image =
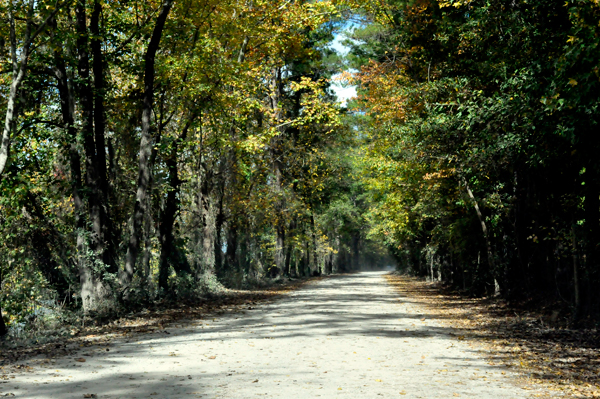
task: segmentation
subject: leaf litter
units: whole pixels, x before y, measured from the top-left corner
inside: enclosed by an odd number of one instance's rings
[[[130,337],[136,334],[170,334],[167,328],[177,326],[182,326],[229,312],[242,312],[248,309],[253,309],[255,305],[273,300],[280,296],[302,287],[308,283],[320,280],[327,277],[312,277],[307,279],[291,280],[265,288],[243,290],[227,289],[219,293],[206,298],[201,298],[192,303],[170,303],[160,304],[155,307],[108,320],[94,320],[96,325],[89,325],[84,327],[70,326],[74,333],[67,337],[58,337],[50,342],[38,343],[34,341],[20,342],[13,342],[9,340],[0,341],[0,374],[7,371],[10,367],[12,372],[31,371],[23,369],[31,367],[15,364],[36,357],[42,357],[41,364],[48,364],[52,358],[62,357],[74,354],[83,348],[101,346],[101,351],[109,351],[108,346],[114,337]],[[77,358],[75,362],[85,362],[85,358]]]
[[[414,301],[425,306],[430,313],[429,317],[436,318],[441,323],[454,328],[457,340],[467,340],[480,345],[490,364],[502,366],[520,371],[522,376],[523,389],[528,390],[533,385],[555,392],[555,396],[585,399],[600,398],[600,336],[597,328],[570,329],[564,326],[552,325],[542,309],[523,309],[511,306],[504,300],[497,298],[472,298],[461,295],[437,283],[426,282],[415,277],[390,273],[387,277],[389,283],[399,292]]]

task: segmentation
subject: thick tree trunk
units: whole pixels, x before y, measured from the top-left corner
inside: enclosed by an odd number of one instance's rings
[[[123,285],[129,285],[134,276],[142,231],[142,225],[145,214],[149,211],[146,206],[151,172],[151,156],[153,145],[153,139],[151,133],[151,119],[154,96],[155,64],[155,57],[159,47],[165,22],[173,4],[173,0],[166,0],[158,16],[144,59],[145,63],[144,70],[144,89],[141,138],[139,156],[139,166],[136,197],[132,221],[131,231],[125,263],[125,269],[122,278]]]
[[[84,265],[84,220],[83,213],[84,203],[81,193],[82,185],[81,159],[77,146],[78,136],[78,132],[75,126],[75,118],[73,90],[70,77],[68,76],[61,47],[55,46],[54,55],[55,62],[54,71],[57,81],[62,119],[67,131],[70,168],[71,192],[73,204],[75,220],[76,250],[75,262],[78,270]],[[55,28],[55,21],[52,21],[52,27]]]
[[[90,47],[93,61],[92,66],[94,86],[93,95],[93,113],[94,135],[96,171],[97,175],[96,180],[98,194],[97,203],[100,224],[98,228],[101,239],[99,253],[109,273],[117,273],[116,252],[116,246],[110,209],[109,186],[108,180],[105,137],[105,108],[104,103],[105,95],[104,58],[101,45],[100,18],[102,11],[101,2],[95,0],[89,27],[91,35]]]
[[[141,262],[140,273],[144,287],[146,286],[146,282],[150,283],[150,264],[152,256],[152,246],[151,242],[152,234],[152,227],[153,221],[150,214],[148,213],[145,219],[144,224],[144,250],[142,256]],[[160,279],[160,268],[159,270],[159,281]]]
[[[238,269],[236,263],[236,256],[238,244],[238,230],[236,225],[232,224],[228,226],[227,239],[226,264],[227,270],[234,271]]]
[[[280,273],[284,270],[285,266],[285,229],[283,220],[280,221],[278,220],[276,224],[276,245],[275,260],[276,274]],[[279,218],[282,219],[281,214]]]
[[[284,267],[283,271],[283,275],[288,276],[290,275],[290,269],[292,254],[293,249],[292,240],[288,240],[288,242],[285,257]]]
[[[240,243],[239,260],[241,272],[244,274],[243,278],[247,278],[249,273],[250,262],[248,260],[248,253],[250,246],[250,235],[248,234],[249,228],[246,228],[246,232],[243,234],[243,238]]]
[[[85,153],[87,197],[89,221],[91,226],[91,237],[89,241],[90,248],[94,254],[91,260],[84,254],[80,266],[80,273],[81,295],[84,311],[94,310],[99,306],[101,301],[107,298],[109,292],[103,281],[102,270],[96,270],[96,257],[103,261],[105,250],[105,240],[103,226],[101,192],[99,185],[99,180],[96,144],[94,138],[93,90],[90,80],[90,71],[87,22],[85,0],[80,0],[76,6],[76,16],[78,71],[79,78],[78,93],[82,116],[81,128]],[[82,255],[86,252],[84,235],[78,238],[78,247],[81,247]]]
[[[198,279],[215,276],[214,241],[214,235],[215,217],[214,206],[211,202],[212,190],[212,176],[210,172],[204,168],[204,173],[199,178],[199,187],[197,190],[197,204],[200,222],[198,228],[199,232],[196,246],[197,260],[195,267],[196,275]]]
[[[173,228],[178,207],[178,199],[179,183],[177,165],[177,153],[176,144],[174,143],[169,158],[166,163],[167,169],[169,172],[169,177],[170,189],[167,194],[164,209],[161,216],[159,224],[159,240],[161,247],[159,266],[159,286],[165,293],[168,289],[168,279],[170,266],[174,264],[177,260],[175,245],[175,239],[173,233]]]
[[[178,154],[179,142],[186,139],[188,130],[193,120],[192,117],[184,127],[180,137],[173,142],[169,156],[166,161],[166,167],[169,173],[169,184],[170,188],[167,194],[164,209],[159,224],[159,240],[161,247],[159,266],[159,287],[166,291],[168,289],[167,282],[169,271],[169,267],[172,266],[177,274],[183,273],[187,274],[191,273],[191,268],[187,260],[175,243],[175,237],[173,232],[177,213],[180,205],[179,196],[182,181],[179,179],[178,160]]]
[[[305,241],[304,255],[302,265],[300,272],[300,276],[302,277],[306,276],[310,276],[310,245],[308,240]]]

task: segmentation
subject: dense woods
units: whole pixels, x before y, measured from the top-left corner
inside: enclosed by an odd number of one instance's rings
[[[373,23],[353,33],[353,62],[359,73],[351,77],[363,90],[356,107],[364,113],[359,126],[365,133],[363,171],[374,205],[370,212],[375,234],[385,241],[402,265],[434,280],[442,280],[475,295],[498,294],[515,301],[539,296],[560,302],[569,309],[572,320],[598,313],[600,284],[599,209],[600,184],[598,107],[600,98],[599,5],[594,1],[390,1],[371,7]]]
[[[598,124],[600,98],[599,5],[594,1],[433,1],[425,0],[321,1],[212,1],[1,0],[0,7],[0,109],[5,120],[0,151],[0,335],[41,315],[58,324],[65,313],[94,315],[146,306],[161,300],[184,300],[213,292],[221,286],[243,288],[266,279],[336,273],[392,264],[435,280],[443,281],[474,295],[498,294],[510,299],[540,296],[565,302],[574,320],[598,314],[600,281],[600,178]],[[344,69],[343,80],[357,86],[359,95],[346,106],[336,101],[331,77]],[[350,53],[342,59],[331,47],[332,40],[344,30]]]
[[[2,1],[0,31],[2,113],[6,115],[0,159],[2,240],[0,245],[1,311],[0,335],[6,332],[5,324],[24,327],[28,321],[55,318],[79,312],[91,316],[135,308],[163,300],[193,299],[225,286],[239,288],[282,275],[296,277],[358,269],[363,247],[371,245],[369,262],[377,263],[386,251],[365,239],[360,185],[350,178],[352,137],[343,122],[343,112],[329,88],[331,75],[340,69],[339,60],[328,45],[341,23],[340,12],[332,2],[153,1],[149,2],[86,0],[44,1]]]

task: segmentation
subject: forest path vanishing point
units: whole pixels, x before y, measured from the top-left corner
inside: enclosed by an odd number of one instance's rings
[[[251,398],[255,397],[292,398],[392,398],[522,398],[528,395],[514,383],[510,370],[489,365],[466,341],[459,339],[435,320],[428,318],[425,308],[402,297],[389,286],[381,272],[366,272],[358,274],[337,276],[324,279],[276,300],[244,311],[196,321],[182,328],[169,328],[167,332],[142,335],[114,341],[109,345],[86,348],[73,356],[65,357],[43,367],[34,359],[29,362],[33,369],[0,386],[0,391],[21,398],[52,399],[93,397],[102,398]]]

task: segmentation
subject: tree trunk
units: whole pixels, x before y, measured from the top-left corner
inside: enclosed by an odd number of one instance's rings
[[[10,38],[10,52],[12,64],[12,80],[7,101],[7,105],[3,130],[0,145],[0,179],[3,174],[9,158],[10,142],[11,135],[15,125],[15,119],[18,113],[17,108],[17,100],[21,86],[25,78],[32,44],[35,39],[45,28],[48,23],[52,20],[59,9],[59,3],[55,5],[54,9],[43,22],[36,26],[33,21],[34,8],[36,3],[34,0],[29,0],[27,13],[25,34],[22,41],[22,48],[18,52],[16,35],[15,18],[12,2],[8,5],[8,9]]]
[[[98,166],[94,133],[93,91],[90,81],[90,74],[88,40],[87,19],[85,5],[85,0],[80,0],[76,6],[76,16],[78,71],[79,78],[78,93],[81,106],[82,116],[81,128],[85,152],[87,197],[89,220],[91,227],[91,238],[89,242],[90,247],[93,252],[92,259],[85,257],[80,265],[80,273],[81,295],[84,311],[93,310],[98,307],[100,302],[108,296],[108,291],[103,282],[102,271],[95,268],[97,259],[104,261],[105,245],[103,223],[99,184]],[[85,241],[83,234],[77,246],[81,246],[82,253],[86,254]]]
[[[585,186],[587,191],[585,195],[585,226],[587,230],[587,244],[585,249],[586,259],[585,266],[588,277],[588,283],[591,279],[591,289],[586,290],[588,306],[595,306],[597,309],[600,304],[598,301],[598,296],[592,293],[600,291],[600,172],[591,165],[586,172]],[[592,155],[597,157],[597,152]],[[592,299],[596,302],[592,304]],[[587,309],[588,312],[592,309]]]
[[[293,271],[292,273],[293,277],[296,277],[300,276],[299,270],[299,266],[301,261],[300,253],[301,255],[301,249],[300,251],[296,251],[296,253]]]
[[[223,252],[222,248],[223,244],[222,239],[222,231],[225,220],[225,217],[223,208],[224,196],[224,192],[225,188],[222,187],[218,202],[218,206],[216,211],[215,222],[214,249],[215,269],[219,278],[225,277],[225,272],[223,262]]]
[[[159,240],[161,247],[159,266],[159,287],[166,291],[168,289],[167,282],[169,270],[169,266],[173,266],[177,274],[184,273],[188,274],[191,273],[191,268],[185,257],[180,252],[175,243],[175,237],[173,233],[176,216],[180,206],[179,195],[182,181],[179,179],[178,168],[178,154],[179,142],[186,139],[188,130],[194,118],[191,118],[184,127],[180,137],[173,142],[169,156],[166,162],[166,167],[169,173],[169,184],[170,188],[167,194],[163,213],[160,219],[159,228]]]
[[[93,94],[93,114],[96,173],[97,188],[98,192],[97,204],[100,224],[99,229],[101,240],[101,257],[109,273],[118,273],[116,259],[116,246],[110,209],[109,189],[107,167],[105,135],[105,112],[104,101],[105,95],[104,58],[102,51],[100,38],[101,34],[99,24],[102,7],[99,1],[95,0],[89,27],[91,35],[90,47],[93,61],[92,66],[94,86]]]
[[[577,240],[576,233],[575,224],[572,224],[572,248],[573,270],[573,277],[574,299],[575,304],[574,305],[573,320],[577,321],[579,319],[581,312],[580,282],[578,260]]]
[[[145,219],[144,224],[144,249],[141,262],[140,273],[142,280],[143,289],[148,288],[146,283],[150,283],[150,264],[152,256],[151,245],[152,231],[152,227],[153,221],[151,217],[150,212]],[[160,268],[159,270],[159,282],[160,280]]]
[[[273,176],[273,190],[276,197],[275,210],[276,243],[274,260],[277,270],[280,271],[284,269],[285,257],[285,222],[283,212],[285,208],[285,200],[283,187],[282,162],[283,153],[282,148],[282,137],[283,132],[280,127],[279,134],[271,139],[270,147]],[[282,117],[282,112],[280,103],[282,90],[281,73],[280,68],[276,68],[273,74],[271,93],[270,99],[271,101],[271,107],[274,113],[275,124],[279,124]]]
[[[311,211],[310,216],[310,225],[312,242],[313,258],[313,267],[320,275],[321,271],[321,270],[319,266],[319,261],[317,253],[317,232],[315,226],[315,216],[314,212]]]
[[[0,303],[0,337],[2,337],[8,333],[8,331],[3,318],[1,302]],[[3,277],[2,273],[2,269],[0,266],[0,291],[2,288],[2,283]]]
[[[170,267],[176,259],[173,230],[174,222],[178,207],[178,198],[177,198],[179,183],[177,167],[177,153],[176,144],[174,143],[169,158],[166,163],[167,170],[169,171],[169,178],[170,188],[167,194],[167,198],[165,204],[159,223],[159,240],[161,247],[159,266],[159,287],[166,293],[168,289],[168,279]]]
[[[62,119],[67,130],[69,159],[70,167],[71,193],[73,202],[75,221],[76,247],[76,253],[75,262],[79,271],[84,266],[84,219],[83,214],[84,202],[81,194],[82,186],[81,158],[77,147],[78,137],[78,132],[75,126],[75,121],[74,100],[71,80],[68,76],[61,47],[57,46],[54,49],[54,56],[55,62],[54,71],[57,81]],[[52,27],[55,28],[55,21],[52,21]]]
[[[244,234],[240,244],[239,260],[241,271],[244,275],[244,278],[248,278],[250,262],[248,260],[248,253],[250,245],[250,236],[248,233],[249,227],[248,225]]]
[[[231,273],[238,272],[239,268],[236,262],[236,257],[238,242],[238,233],[237,226],[233,222],[229,224],[227,231],[227,248],[225,256],[225,268]],[[239,273],[235,273],[236,275]]]
[[[214,218],[214,207],[211,202],[212,186],[212,175],[209,170],[204,169],[204,173],[199,173],[199,185],[197,199],[197,204],[199,215],[200,223],[198,227],[199,231],[197,246],[197,255],[199,260],[196,263],[195,268],[196,275],[199,280],[203,276],[215,276],[214,241],[214,227],[215,223]]]
[[[435,281],[434,280],[434,256],[432,252],[430,255],[431,256],[430,263],[430,272],[431,282]]]
[[[300,276],[302,277],[306,276],[310,276],[310,245],[308,240],[305,240],[305,247],[304,254]]]
[[[466,190],[469,197],[472,201],[478,217],[483,233],[486,244],[487,253],[489,269],[492,274],[495,272],[494,263],[494,258],[492,249],[491,242],[485,220],[479,207],[478,203],[473,194],[467,183],[465,177],[462,180]]]
[[[123,285],[129,285],[135,272],[144,216],[148,212],[147,203],[151,171],[151,156],[153,145],[153,138],[151,134],[151,119],[154,96],[155,64],[155,57],[159,47],[165,22],[173,4],[173,0],[166,0],[158,16],[144,59],[144,89],[142,119],[142,126],[139,157],[139,167],[137,185],[136,200],[133,214],[131,231],[125,263],[125,268],[122,279]]]
[[[290,275],[290,267],[293,248],[292,240],[290,238],[288,241],[285,257],[284,268],[282,272],[283,275],[288,276]]]
[[[56,291],[59,297],[59,302],[69,305],[72,305],[71,287],[61,268],[66,272],[70,269],[70,260],[64,252],[61,258],[62,267],[56,261],[53,255],[52,247],[58,248],[65,247],[64,242],[62,242],[60,235],[47,220],[35,196],[29,192],[27,194],[27,202],[23,212],[25,216],[33,227],[28,236],[31,245],[33,254],[39,270],[52,288]]]
[[[3,318],[1,306],[0,307],[0,337],[5,336],[8,332],[8,331]]]
[[[357,232],[353,234],[352,239],[352,271],[356,271],[360,270],[360,253],[359,248],[360,240],[360,236],[358,232]]]

